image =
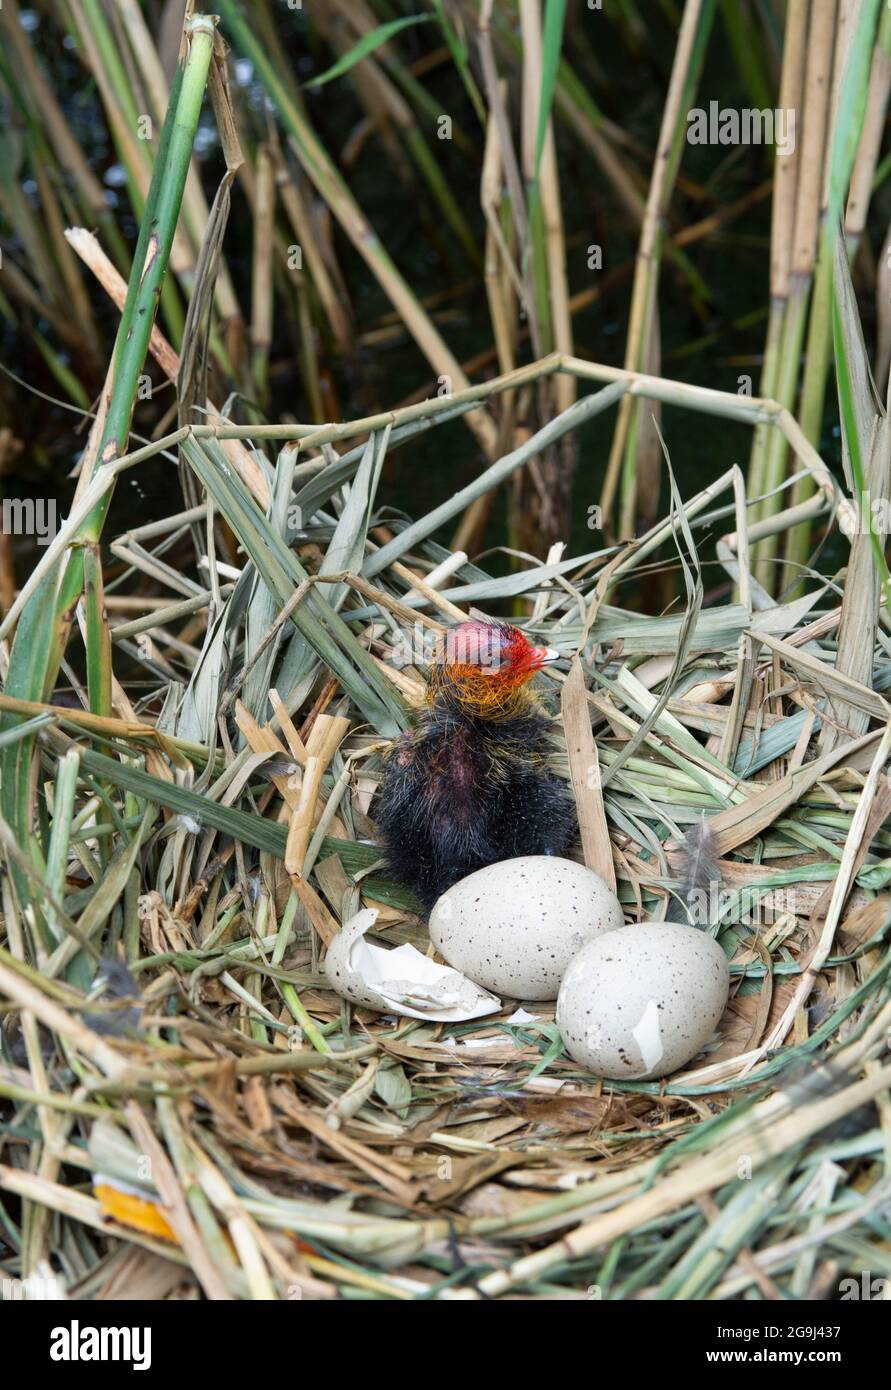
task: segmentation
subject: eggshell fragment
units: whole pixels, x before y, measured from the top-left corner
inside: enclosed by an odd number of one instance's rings
[[[490,865],[466,877],[441,896],[430,914],[429,929],[433,943],[448,963],[488,990],[522,1000],[555,1000],[564,971],[580,949],[599,934],[623,926],[623,914],[617,898],[597,875],[574,861],[551,856],[523,856]]]
[[[346,922],[327,950],[325,969],[331,987],[344,998],[377,1011],[432,1021],[456,1022],[486,1015],[500,1010],[500,1000],[454,970],[440,965],[419,952],[409,942],[390,950],[365,941],[365,933],[377,922],[377,909],[364,909]]]
[[[673,923],[646,923],[603,935],[583,947],[567,969],[559,992],[556,1021],[567,1050],[574,1060],[597,1075],[612,1079],[641,1080],[665,1076],[685,1065],[711,1037],[725,1007],[729,990],[729,967],[723,951],[714,939],[698,928]]]

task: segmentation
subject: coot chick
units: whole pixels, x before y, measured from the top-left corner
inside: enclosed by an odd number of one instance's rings
[[[535,673],[558,657],[550,648],[534,646],[516,626],[471,621],[448,631],[428,689],[427,702],[411,730],[396,741],[386,756],[384,777],[375,804],[377,822],[390,873],[410,888],[427,911],[452,884],[488,864],[523,855],[562,854],[571,843],[577,828],[574,800],[566,783],[551,770],[547,714],[528,683]]]

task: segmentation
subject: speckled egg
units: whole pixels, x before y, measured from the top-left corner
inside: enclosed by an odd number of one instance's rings
[[[525,1000],[555,1000],[564,972],[578,951],[600,934],[623,926],[622,908],[615,896],[599,876],[574,861],[550,856],[524,856],[489,865],[464,878],[439,898],[428,920],[431,940],[448,963],[477,983],[498,994]]]
[[[688,1063],[712,1036],[727,1002],[730,980],[728,963],[719,944],[702,930],[683,924],[645,923],[602,935],[585,945],[569,965],[559,991],[556,1021],[567,1050],[574,1060],[597,1075],[611,1079],[642,1080],[666,1076]]]

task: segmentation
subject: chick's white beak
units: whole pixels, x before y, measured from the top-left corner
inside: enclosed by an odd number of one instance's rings
[[[544,666],[552,664],[560,659],[560,653],[555,649],[548,647],[536,649],[538,665]]]

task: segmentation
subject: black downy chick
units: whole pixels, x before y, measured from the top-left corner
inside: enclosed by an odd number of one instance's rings
[[[531,645],[522,632],[509,625],[467,622],[449,631],[432,675],[427,704],[413,728],[389,749],[376,806],[377,823],[391,874],[410,888],[427,911],[452,884],[486,865],[522,855],[562,854],[569,846],[577,830],[574,800],[567,786],[549,767],[548,716],[527,683],[537,671],[558,657],[556,651]]]

